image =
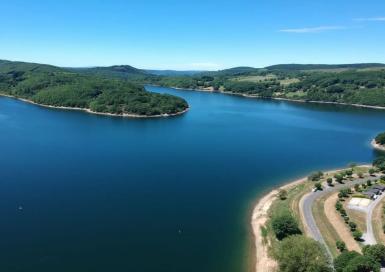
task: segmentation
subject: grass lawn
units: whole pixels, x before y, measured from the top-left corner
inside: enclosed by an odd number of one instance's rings
[[[338,256],[339,253],[336,247],[336,241],[341,239],[335,230],[333,226],[329,221],[324,211],[324,206],[325,200],[332,194],[328,194],[318,199],[314,202],[314,204],[312,208],[313,215],[317,225],[325,241],[333,256],[334,257]]]
[[[287,190],[288,196],[286,200],[277,199],[273,202],[269,210],[269,217],[272,218],[274,215],[290,211],[296,219],[302,232],[304,233],[304,230],[301,219],[300,219],[299,202],[302,196],[310,191],[313,186],[312,182],[305,182],[301,184]],[[273,230],[271,224],[271,219],[266,223],[266,229],[264,230],[267,238],[270,242],[271,248],[270,246],[269,252],[272,257],[274,257],[274,251],[277,247],[279,242],[276,238]]]

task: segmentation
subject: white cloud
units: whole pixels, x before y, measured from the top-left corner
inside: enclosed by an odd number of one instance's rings
[[[385,21],[385,17],[372,17],[368,18],[357,18],[353,20],[357,21]]]
[[[311,27],[301,28],[283,29],[279,30],[279,32],[292,33],[316,33],[329,31],[338,30],[342,30],[347,28],[343,26],[319,26],[317,27]]]

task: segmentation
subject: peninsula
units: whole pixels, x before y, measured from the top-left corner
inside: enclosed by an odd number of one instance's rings
[[[117,78],[106,78],[98,75],[77,73],[66,69],[48,65],[20,62],[0,61],[0,95],[4,95],[14,97],[32,103],[49,107],[76,110],[83,110],[87,112],[114,116],[133,117],[161,117],[181,114],[187,111],[189,107],[187,103],[184,99],[170,95],[147,92],[144,87],[133,82]]]

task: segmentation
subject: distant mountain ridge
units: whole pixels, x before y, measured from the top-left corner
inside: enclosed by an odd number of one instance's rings
[[[356,69],[375,68],[379,68],[384,67],[385,69],[385,64],[379,63],[358,63],[354,64],[281,64],[264,67],[269,70],[312,70],[337,69]]]

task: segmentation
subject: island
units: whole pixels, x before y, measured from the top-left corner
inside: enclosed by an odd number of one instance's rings
[[[10,96],[28,102],[48,107],[76,110],[83,110],[90,113],[128,117],[160,117],[178,115],[187,111],[190,107],[184,99],[170,95],[147,92],[143,86],[127,80],[119,78],[108,78],[94,74],[84,74],[71,70],[48,65],[20,62],[0,61],[0,95]]]
[[[251,222],[255,239],[256,261],[255,271],[263,272],[281,271],[285,272],[306,271],[332,271],[343,272],[366,271],[379,271],[385,260],[385,157],[379,157],[374,160],[372,165],[361,165],[351,164],[348,168],[324,172],[318,171],[306,177],[290,183],[272,191],[260,199],[254,209]]]
[[[385,151],[385,132],[379,134],[374,138],[371,143],[374,148],[381,151]]]

